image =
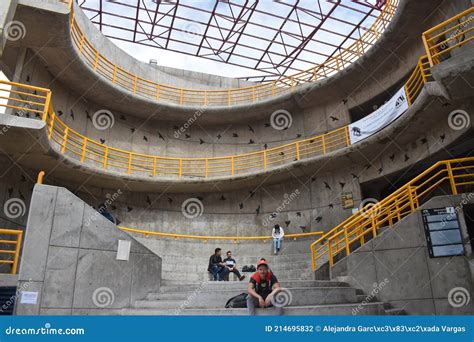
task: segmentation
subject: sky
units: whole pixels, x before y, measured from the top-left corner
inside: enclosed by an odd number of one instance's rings
[[[115,39],[111,39],[115,44],[129,54],[138,59],[147,63],[152,59],[156,59],[159,65],[231,77],[243,77],[264,75],[258,71],[213,61],[162,49],[131,43]],[[178,7],[177,17],[192,18],[193,22],[177,18],[173,24],[176,29],[172,31],[171,38],[188,42],[192,44],[199,44],[201,39],[200,35],[204,33],[206,26],[200,23],[208,22],[209,14],[184,7]],[[258,46],[263,49],[268,45],[258,37],[273,38],[274,32],[257,25],[259,24],[277,28],[284,20],[260,13],[253,14],[250,24],[245,27],[246,32],[257,37],[244,37],[238,42],[252,46]],[[134,29],[136,11],[110,2],[103,2],[103,10],[126,18],[103,14],[103,23]],[[283,17],[290,11],[290,7],[268,0],[261,0],[257,8],[265,12],[272,12]],[[357,24],[364,15],[339,6],[332,15],[340,19]],[[298,62],[293,63],[300,69],[306,70],[318,63],[322,63],[326,57],[304,51],[299,55],[312,63]],[[348,35],[354,26],[328,19],[323,27],[332,30],[344,35]],[[345,38],[320,30],[314,38],[337,46]],[[212,10],[215,0],[181,0],[180,3],[187,4],[208,10]],[[139,13],[139,19],[146,21],[153,21],[149,16],[156,7],[152,0],[139,0],[144,1],[141,6],[148,8],[149,12],[142,9]],[[109,35],[131,40],[133,33],[109,27],[103,27],[103,33]],[[313,29],[309,26],[303,26],[303,32],[299,31],[297,23],[287,22],[283,28],[287,32],[306,35]],[[327,45],[312,41],[307,47],[328,55],[335,50]],[[313,16],[301,11],[297,11],[300,22],[316,25],[319,21]],[[169,48],[193,52],[197,47],[172,41]],[[241,47],[234,51],[246,56],[259,56],[258,51]],[[230,14],[230,6],[224,2],[220,2],[218,6],[218,13]],[[299,4],[304,8],[313,8],[318,3],[313,0],[301,0]],[[320,1],[322,12],[326,14],[334,4],[329,1]],[[84,6],[91,8],[99,8],[99,0],[84,0]],[[367,8],[348,0],[342,0],[352,7],[367,11]],[[218,24],[224,28],[230,28],[234,23],[221,19]],[[284,40],[298,46],[299,41],[287,34]],[[220,35],[216,28],[207,30],[207,35],[216,37]],[[276,53],[284,53],[283,46],[274,45],[272,49]],[[172,10],[174,6],[161,3],[160,7],[163,11]],[[150,32],[151,24],[140,23],[141,27],[145,32]],[[368,17],[364,23],[364,27],[369,27],[375,19]],[[170,17],[165,17],[161,23],[165,26],[170,25]],[[146,34],[138,34],[136,40],[146,40]],[[242,59],[234,55],[230,59],[242,63]],[[160,28],[155,26],[154,34],[159,36]],[[166,39],[155,38],[158,43],[164,43]],[[292,4],[294,0],[281,0],[281,2]],[[91,17],[96,14],[86,10],[87,16]],[[234,3],[242,4],[244,0],[233,0]],[[345,46],[349,45],[354,40],[349,40]],[[120,3],[127,3],[127,0],[120,0]],[[210,40],[209,44],[219,44]],[[136,0],[129,3],[136,5]],[[279,57],[272,55],[274,60]],[[293,75],[296,71],[289,71]],[[239,8],[233,7],[234,11]]]

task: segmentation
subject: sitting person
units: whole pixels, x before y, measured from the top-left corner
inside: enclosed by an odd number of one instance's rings
[[[226,264],[222,261],[221,254],[221,248],[216,248],[214,254],[210,256],[208,268],[208,271],[212,274],[214,282],[215,281],[222,281],[224,278],[224,276],[227,272]]]
[[[256,312],[255,307],[266,308],[273,306],[272,302],[273,298],[281,289],[280,285],[275,275],[270,272],[268,264],[265,260],[260,260],[257,265],[257,272],[252,275],[249,282],[247,290],[248,294],[247,299],[247,305],[250,315],[255,315]],[[282,307],[277,307],[278,315],[282,315],[283,311]]]
[[[276,255],[279,253],[281,246],[282,241],[285,234],[283,229],[280,225],[276,224],[272,230],[273,246],[275,256]]]
[[[230,273],[231,272],[235,274],[239,279],[241,282],[245,277],[245,275],[241,275],[237,268],[237,265],[235,259],[232,258],[232,252],[228,250],[226,259],[223,260],[226,266],[226,273]]]

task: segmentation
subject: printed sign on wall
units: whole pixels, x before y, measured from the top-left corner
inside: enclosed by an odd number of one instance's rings
[[[365,117],[349,125],[350,142],[353,144],[364,139],[377,132],[395,120],[408,109],[407,97],[403,86],[389,101],[372,113]]]

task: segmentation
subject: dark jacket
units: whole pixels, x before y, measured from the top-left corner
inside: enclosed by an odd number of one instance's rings
[[[209,260],[208,270],[210,273],[211,269],[211,266],[215,265],[219,266],[217,265],[222,262],[222,257],[215,254],[212,254]]]

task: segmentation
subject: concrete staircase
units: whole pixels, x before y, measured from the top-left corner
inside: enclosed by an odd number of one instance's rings
[[[248,310],[239,308],[226,309],[224,304],[231,298],[246,291],[247,281],[237,282],[219,282],[181,283],[168,281],[163,285],[158,293],[149,293],[146,299],[136,301],[130,309],[123,309],[122,314],[127,315],[248,315]],[[283,280],[279,283],[285,289],[283,295],[288,304],[284,309],[284,315],[394,315],[403,313],[398,310],[393,310],[384,303],[376,301],[372,301],[362,304],[368,298],[361,291],[343,282],[333,281],[301,280]],[[256,310],[258,315],[275,315],[277,311],[273,308]]]

